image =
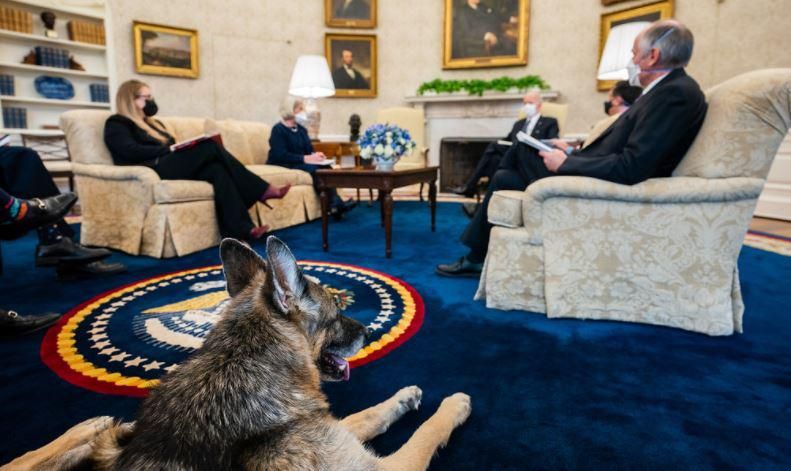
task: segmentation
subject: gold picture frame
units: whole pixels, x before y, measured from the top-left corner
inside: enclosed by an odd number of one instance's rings
[[[623,10],[601,14],[601,26],[599,52],[597,65],[600,61],[610,30],[615,26],[625,23],[640,21],[653,21],[671,18],[674,12],[674,0],[664,0],[657,2]],[[616,81],[612,80],[597,80],[597,91],[606,91],[610,89],[615,85]]]
[[[133,21],[133,35],[135,66],[135,73],[188,78],[199,78],[198,48],[198,34],[197,30],[160,25],[149,23]]]
[[[345,0],[324,0],[325,22],[326,26],[331,27],[371,29],[377,27],[377,0],[353,0],[347,4]]]
[[[443,69],[465,69],[522,66],[527,65],[528,55],[528,45],[530,0],[518,0],[515,7],[513,1],[505,0],[490,0],[486,7],[482,3],[476,8],[471,7],[466,0],[445,0],[443,59]]]
[[[326,33],[325,38],[325,56],[330,67],[333,81],[336,88],[335,97],[360,98],[373,98],[377,96],[377,39],[375,35],[342,34]],[[345,61],[351,58],[351,66]]]

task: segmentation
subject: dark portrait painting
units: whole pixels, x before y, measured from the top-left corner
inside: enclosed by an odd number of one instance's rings
[[[328,26],[354,28],[374,28],[376,25],[376,0],[325,0],[325,21]]]
[[[326,34],[325,39],[325,54],[330,67],[333,81],[336,88],[336,96],[343,97],[376,97],[376,36],[369,35]]]
[[[529,0],[445,0],[445,11],[443,68],[449,69],[460,68],[474,68],[525,65],[527,61],[527,48],[529,9]]]

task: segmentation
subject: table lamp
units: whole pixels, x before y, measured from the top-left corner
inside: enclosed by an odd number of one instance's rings
[[[632,59],[632,49],[634,41],[638,34],[646,28],[651,23],[643,21],[620,24],[610,29],[601,58],[597,75],[597,80],[624,80],[628,79],[627,65]]]
[[[310,138],[314,140],[318,139],[321,116],[316,99],[335,95],[335,88],[326,58],[318,55],[303,55],[298,58],[293,70],[289,87],[289,95],[304,98],[305,111],[308,116],[307,128]]]

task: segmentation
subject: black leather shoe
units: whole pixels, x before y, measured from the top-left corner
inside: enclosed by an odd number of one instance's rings
[[[47,327],[55,323],[61,316],[60,314],[50,313],[34,316],[23,316],[18,314],[14,311],[8,311],[0,309],[0,337],[13,337],[36,331]]]
[[[15,229],[25,231],[56,222],[64,216],[71,208],[77,200],[77,195],[71,192],[61,194],[46,198],[36,198],[29,200],[24,200],[28,206],[28,211],[22,219],[17,221],[11,221],[1,224],[4,226],[11,226]]]
[[[479,205],[479,203],[462,203],[462,209],[466,216],[471,219],[473,218],[475,213],[478,209]]]
[[[483,263],[473,263],[468,261],[466,257],[462,257],[454,263],[448,264],[441,264],[436,266],[436,273],[444,276],[453,277],[471,277],[478,278],[482,271]]]
[[[58,279],[62,281],[67,281],[104,276],[109,276],[127,272],[127,267],[120,263],[109,263],[102,261],[94,261],[89,263],[60,263],[57,267],[57,271]]]
[[[53,244],[43,245],[38,245],[36,249],[36,259],[35,264],[40,267],[49,266],[54,266],[60,263],[86,263],[102,259],[110,256],[111,252],[107,249],[99,248],[95,249],[83,247],[68,237],[62,237],[59,241]]]
[[[339,202],[331,208],[330,213],[334,218],[336,220],[341,220],[344,214],[350,211],[356,207],[357,203],[354,199],[350,199],[348,200]]]
[[[452,187],[451,192],[458,195],[467,197],[469,198],[474,196],[476,192],[475,188],[470,188],[466,186],[459,186],[454,188],[453,189]]]

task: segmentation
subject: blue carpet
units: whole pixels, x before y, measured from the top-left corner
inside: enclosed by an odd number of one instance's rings
[[[421,410],[407,415],[372,445],[381,455],[395,451],[436,408],[443,397],[459,390],[472,395],[472,415],[434,460],[432,469],[787,469],[791,463],[791,314],[787,306],[791,305],[791,258],[745,247],[739,261],[746,307],[745,334],[724,338],[713,338],[666,328],[608,322],[553,320],[532,313],[492,311],[472,299],[478,281],[440,278],[433,273],[434,264],[451,260],[464,252],[457,240],[466,221],[457,204],[439,204],[436,233],[430,232],[428,208],[416,202],[396,202],[392,259],[384,258],[383,236],[378,224],[378,208],[359,207],[343,222],[330,225],[330,253],[321,251],[320,221],[276,232],[301,259],[355,265],[387,274],[413,286],[425,302],[425,323],[413,337],[386,356],[354,369],[350,382],[325,385],[335,413],[345,415],[387,398],[402,386],[417,384],[425,391]],[[43,364],[38,354],[44,334],[0,342],[2,422],[0,426],[0,464],[49,441],[80,420],[97,415],[111,415],[131,420],[138,404],[138,398],[96,393],[64,381]],[[52,271],[32,268],[33,236],[3,246],[5,273],[0,280],[0,305],[24,312],[65,311],[109,289],[166,273],[218,264],[216,248],[179,259],[165,261],[114,255],[129,266],[128,274],[106,279],[58,284]]]

